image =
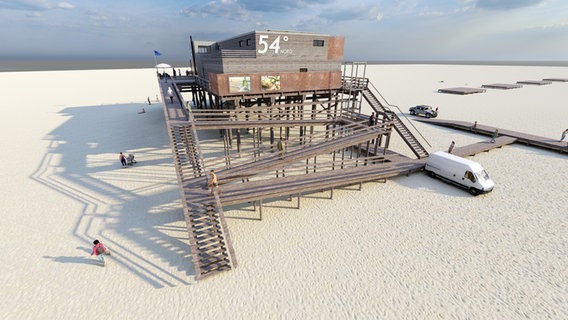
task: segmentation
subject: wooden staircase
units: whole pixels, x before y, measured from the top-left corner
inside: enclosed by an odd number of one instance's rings
[[[427,151],[418,140],[396,114],[388,109],[380,103],[379,99],[371,92],[367,86],[361,90],[362,94],[365,99],[373,109],[376,114],[384,114],[386,119],[392,122],[395,129],[410,148],[415,155],[420,159],[428,157],[429,153]]]
[[[170,139],[174,158],[174,162],[178,176],[179,183],[182,188],[182,203],[189,236],[189,242],[192,254],[192,259],[196,273],[197,280],[236,267],[236,259],[230,242],[222,208],[217,194],[213,197],[208,197],[207,180],[204,172],[197,141],[192,133],[191,124],[170,126]],[[205,188],[198,189],[189,186],[201,183]]]

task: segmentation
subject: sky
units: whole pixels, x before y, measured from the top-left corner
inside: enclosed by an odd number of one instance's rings
[[[568,0],[368,0],[285,0],[218,0],[208,1],[172,0],[0,0],[0,59],[153,59],[153,50],[160,51],[162,61],[189,61],[189,39],[218,41],[255,30],[286,30],[305,31],[345,37],[345,60],[370,61],[449,61],[564,61],[568,60]]]

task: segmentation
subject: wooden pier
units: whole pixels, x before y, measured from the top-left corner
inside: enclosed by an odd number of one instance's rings
[[[498,136],[497,140],[501,141],[507,144],[514,143],[520,143],[528,146],[532,146],[552,151],[556,151],[564,154],[568,154],[568,143],[554,139],[534,135],[496,127],[471,122],[450,120],[430,119],[415,119],[418,121],[435,125],[446,127],[478,134],[486,136],[491,136],[498,129]],[[496,145],[489,142],[482,142],[481,145]],[[468,151],[464,155],[470,155]],[[460,148],[456,148],[453,150],[457,150]]]

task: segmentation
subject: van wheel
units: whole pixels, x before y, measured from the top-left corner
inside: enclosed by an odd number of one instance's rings
[[[479,193],[480,192],[476,189],[472,187],[470,188],[469,189],[469,193],[475,196],[477,196]]]
[[[433,172],[431,171],[428,171],[428,175],[432,178],[435,178],[436,176],[437,175]]]

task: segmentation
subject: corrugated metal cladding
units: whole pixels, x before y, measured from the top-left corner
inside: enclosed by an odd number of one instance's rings
[[[197,73],[210,81],[210,91],[215,94],[221,96],[229,95],[234,92],[230,88],[230,81],[235,82],[236,77],[246,77],[249,93],[261,93],[266,90],[262,88],[262,82],[266,77],[279,78],[278,92],[330,89],[339,88],[341,83],[341,66],[344,56],[344,37],[292,31],[281,31],[269,30],[267,31],[254,31],[233,37],[229,39],[213,43],[208,43],[209,50],[194,47]]]

